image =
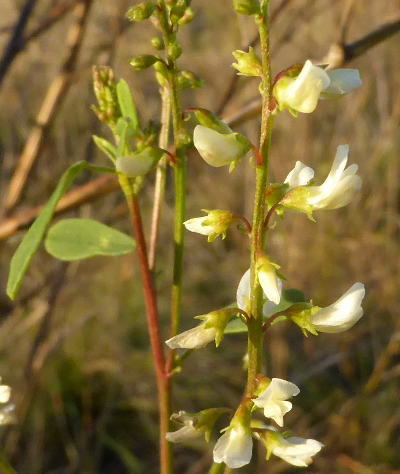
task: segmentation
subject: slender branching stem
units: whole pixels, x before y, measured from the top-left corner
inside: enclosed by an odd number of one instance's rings
[[[269,157],[271,137],[272,119],[270,112],[271,90],[271,78],[269,44],[269,36],[268,15],[265,11],[260,15],[256,17],[260,38],[263,76],[261,85],[262,101],[262,113],[261,130],[259,154],[261,159],[256,168],[256,187],[251,238],[251,294],[250,298],[251,312],[251,318],[248,325],[248,352],[249,356],[248,371],[248,379],[246,393],[247,397],[252,397],[256,383],[256,376],[261,371],[263,340],[263,315],[262,311],[263,303],[262,292],[256,274],[256,253],[264,248],[265,240],[265,231],[264,224],[266,208],[266,192],[268,181]]]
[[[166,439],[166,434],[169,430],[170,404],[171,406],[170,389],[170,381],[165,368],[165,358],[159,323],[156,295],[152,273],[149,267],[146,245],[143,229],[142,220],[137,198],[133,193],[127,193],[125,189],[125,193],[128,205],[134,234],[136,239],[137,251],[144,293],[147,319],[152,354],[155,366],[156,378],[158,393],[160,424],[160,472],[163,474],[170,474],[173,472],[172,461],[172,452],[170,444]]]
[[[162,206],[164,199],[165,185],[167,164],[168,158],[164,156],[157,167],[154,192],[150,240],[149,251],[149,268],[153,271],[155,267],[157,243],[159,232],[159,225]],[[162,105],[161,112],[161,128],[159,138],[159,147],[165,149],[168,147],[168,140],[170,124],[171,110],[171,102],[169,96],[169,92],[167,87],[161,87],[160,92]]]

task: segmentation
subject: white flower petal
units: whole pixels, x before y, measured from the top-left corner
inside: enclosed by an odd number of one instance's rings
[[[184,222],[184,226],[185,226],[187,230],[204,235],[211,235],[214,231],[212,226],[207,225],[203,225],[204,221],[209,217],[207,216],[202,216],[204,217],[193,218],[188,220]]]
[[[219,463],[224,462],[229,468],[234,469],[242,467],[250,462],[252,454],[252,441],[251,434],[239,425],[227,430],[217,441],[213,453],[214,462]]]
[[[292,409],[292,405],[287,399],[297,395],[300,391],[296,385],[283,379],[273,378],[267,388],[260,396],[253,400],[254,404],[259,407],[264,409],[264,416],[273,419],[279,426],[283,426],[283,416]]]
[[[365,289],[363,283],[355,283],[346,293],[330,306],[323,308],[311,317],[311,322],[318,331],[329,333],[337,333],[342,332],[352,327],[363,315],[363,310],[360,306],[365,295]]]
[[[292,188],[300,186],[304,186],[308,184],[312,180],[314,176],[314,171],[312,168],[308,167],[300,161],[296,161],[295,167],[289,173],[286,178],[284,182],[285,183],[289,184],[289,187]]]
[[[220,167],[229,164],[233,161],[241,157],[243,149],[239,144],[234,134],[223,134],[201,125],[197,125],[194,130],[193,137],[194,145],[203,159],[210,165],[214,167]]]
[[[237,299],[237,307],[244,311],[249,311],[250,301],[250,268],[244,274],[241,279],[238,286],[236,295]]]
[[[330,80],[326,72],[321,68],[313,65],[311,61],[307,60],[302,69],[299,75],[291,85],[286,89],[286,101],[289,106],[295,110],[304,113],[310,113],[314,111],[317,105],[321,92],[329,86]]]
[[[330,85],[324,89],[323,94],[327,98],[331,97],[344,95],[349,93],[358,88],[361,87],[362,83],[358,69],[334,69],[336,70],[326,71],[330,79]]]
[[[203,323],[189,330],[179,334],[170,339],[165,342],[172,349],[189,349],[202,348],[215,339],[216,333],[216,328],[204,328],[205,324]]]
[[[175,443],[185,442],[194,439],[200,438],[203,434],[201,430],[196,430],[193,426],[193,424],[187,424],[176,431],[166,433],[165,437],[166,437],[167,441]]]
[[[307,467],[312,461],[312,457],[320,451],[324,444],[312,439],[305,439],[297,437],[290,437],[285,439],[281,438],[281,443],[273,447],[272,453],[290,464],[301,467]]]
[[[6,403],[9,401],[11,394],[11,389],[9,386],[5,385],[0,385],[0,403]]]
[[[277,305],[279,304],[281,296],[279,288],[279,279],[276,274],[275,270],[267,271],[263,271],[264,265],[258,272],[258,279],[261,286],[266,296],[269,300]]]
[[[319,189],[319,195],[313,200],[315,201],[310,200],[311,203],[318,202],[331,194],[340,180],[345,169],[348,158],[349,149],[349,145],[340,145],[337,149],[336,155],[330,171],[326,179],[322,185],[318,187]]]

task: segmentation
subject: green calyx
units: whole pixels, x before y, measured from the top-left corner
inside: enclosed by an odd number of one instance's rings
[[[197,316],[194,318],[204,321],[204,329],[214,329],[216,332],[215,339],[216,347],[219,347],[224,335],[225,328],[232,317],[234,313],[231,309],[223,309],[214,311],[204,315]]]
[[[237,69],[239,75],[247,76],[251,77],[253,76],[258,77],[262,77],[262,65],[260,60],[255,53],[253,48],[249,46],[249,51],[245,52],[240,50],[237,50],[232,53],[237,62],[232,64],[233,68]]]

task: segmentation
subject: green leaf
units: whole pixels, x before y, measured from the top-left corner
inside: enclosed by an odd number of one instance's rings
[[[122,113],[123,117],[130,119],[131,125],[134,130],[137,130],[139,126],[138,118],[136,108],[128,85],[125,80],[121,79],[118,83],[116,88],[119,105]]]
[[[61,198],[69,189],[79,174],[86,169],[103,172],[115,172],[107,168],[95,167],[90,165],[84,161],[80,161],[72,166],[64,173],[59,182],[57,187],[44,208],[32,225],[28,231],[11,259],[9,275],[7,285],[7,294],[13,301],[17,294],[23,278],[28,268],[33,257],[39,248],[47,228],[50,223],[57,205]]]
[[[127,254],[133,252],[135,248],[135,241],[129,236],[102,223],[91,219],[66,219],[60,221],[50,228],[45,241],[45,247],[48,253],[54,257],[64,261],[73,261],[80,260],[97,256],[118,256]]]
[[[113,144],[108,141],[107,140],[95,135],[93,135],[93,140],[97,147],[111,158],[111,159],[114,163],[117,157],[117,149]]]

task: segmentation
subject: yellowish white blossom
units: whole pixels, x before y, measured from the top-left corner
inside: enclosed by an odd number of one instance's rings
[[[253,400],[254,404],[258,407],[263,409],[265,417],[273,419],[279,426],[283,427],[283,416],[290,411],[292,407],[292,403],[288,401],[288,399],[299,394],[300,392],[299,388],[294,384],[285,380],[273,377],[270,383],[263,393]]]

